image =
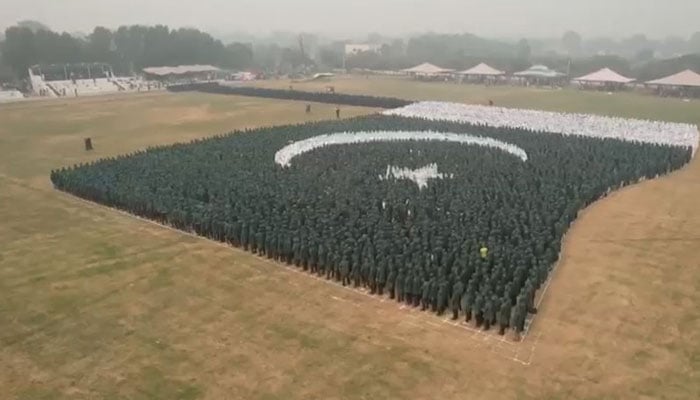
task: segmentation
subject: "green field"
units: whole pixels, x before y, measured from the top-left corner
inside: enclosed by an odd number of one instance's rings
[[[292,85],[295,90],[318,91],[325,91],[327,86],[333,86],[338,93],[369,94],[419,100],[434,100],[451,101],[486,105],[490,99],[496,106],[526,108],[555,111],[578,112],[680,122],[696,123],[700,122],[698,112],[700,105],[697,100],[689,102],[674,98],[663,98],[631,92],[625,92],[610,94],[603,92],[584,91],[569,88],[563,89],[552,89],[533,87],[491,86],[457,84],[453,82],[439,83],[417,81],[402,77],[392,77],[370,76],[366,77],[348,76],[340,76],[331,80],[301,83],[284,80],[272,80],[253,83],[255,86],[285,89]]]
[[[673,175],[625,189],[588,208],[567,236],[563,258],[529,337],[522,343],[504,342],[442,323],[433,316],[399,309],[397,305],[333,286],[238,250],[170,230],[53,191],[47,177],[52,168],[165,143],[184,141],[240,128],[331,118],[335,107],[317,104],[311,117],[303,114],[304,103],[198,94],[145,94],[101,98],[0,105],[0,398],[37,399],[465,399],[695,399],[700,391],[700,267],[696,249],[700,241],[700,214],[696,213],[700,190],[700,165],[697,161]],[[331,83],[340,91],[478,102],[491,98],[499,105],[595,112],[700,123],[700,104],[638,96],[418,83],[389,79],[342,78]],[[82,138],[92,137],[97,150],[88,154],[82,150]],[[329,83],[295,84],[295,89],[314,89]],[[343,116],[375,112],[345,107]]]

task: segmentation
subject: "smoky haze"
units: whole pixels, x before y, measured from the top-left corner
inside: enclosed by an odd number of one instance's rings
[[[451,33],[468,32],[486,36],[507,37],[544,37],[559,36],[567,30],[574,30],[585,36],[606,36],[621,37],[639,33],[659,38],[675,35],[685,37],[700,29],[700,0],[342,0],[55,0],[0,0],[0,28],[5,28],[21,20],[38,20],[55,30],[89,32],[97,25],[112,27],[127,24],[164,24],[176,27],[186,26],[222,33],[245,31],[257,34],[281,30],[315,32],[340,35],[365,34],[369,31],[395,35],[428,31]]]

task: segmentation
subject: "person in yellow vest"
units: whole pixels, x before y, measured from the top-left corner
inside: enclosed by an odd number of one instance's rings
[[[486,259],[488,256],[488,249],[486,246],[482,246],[479,251],[482,259]]]

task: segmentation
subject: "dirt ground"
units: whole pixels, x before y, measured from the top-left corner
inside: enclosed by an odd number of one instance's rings
[[[621,190],[585,211],[567,235],[563,256],[528,338],[519,344],[458,327],[426,314],[402,309],[396,304],[341,288],[234,249],[168,229],[53,191],[48,182],[49,169],[104,156],[125,153],[151,145],[188,140],[237,128],[305,121],[302,103],[197,94],[149,94],[89,101],[42,102],[0,106],[0,339],[0,398],[37,399],[326,399],[696,399],[700,393],[700,265],[696,247],[700,242],[700,217],[696,211],[700,190],[700,164],[697,160],[676,174]],[[649,106],[669,119],[700,122],[700,104],[651,99],[658,103]],[[575,107],[581,100],[562,105],[559,93],[536,100],[554,107]],[[627,115],[634,112],[608,96],[607,113]],[[333,106],[314,105],[313,119],[331,117]],[[82,137],[91,136],[97,150],[87,156],[82,149]],[[368,113],[375,110],[347,108],[345,115]],[[423,84],[407,83],[408,91],[423,92]],[[512,89],[514,99],[524,95]]]

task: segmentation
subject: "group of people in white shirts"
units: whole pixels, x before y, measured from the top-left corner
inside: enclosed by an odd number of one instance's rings
[[[565,113],[464,104],[444,102],[419,102],[401,108],[385,111],[386,115],[392,115],[458,122],[497,127],[520,128],[536,131],[604,138],[611,138],[628,141],[660,144],[693,148],[693,155],[698,145],[698,129],[695,125],[657,121],[621,118],[585,114]]]

